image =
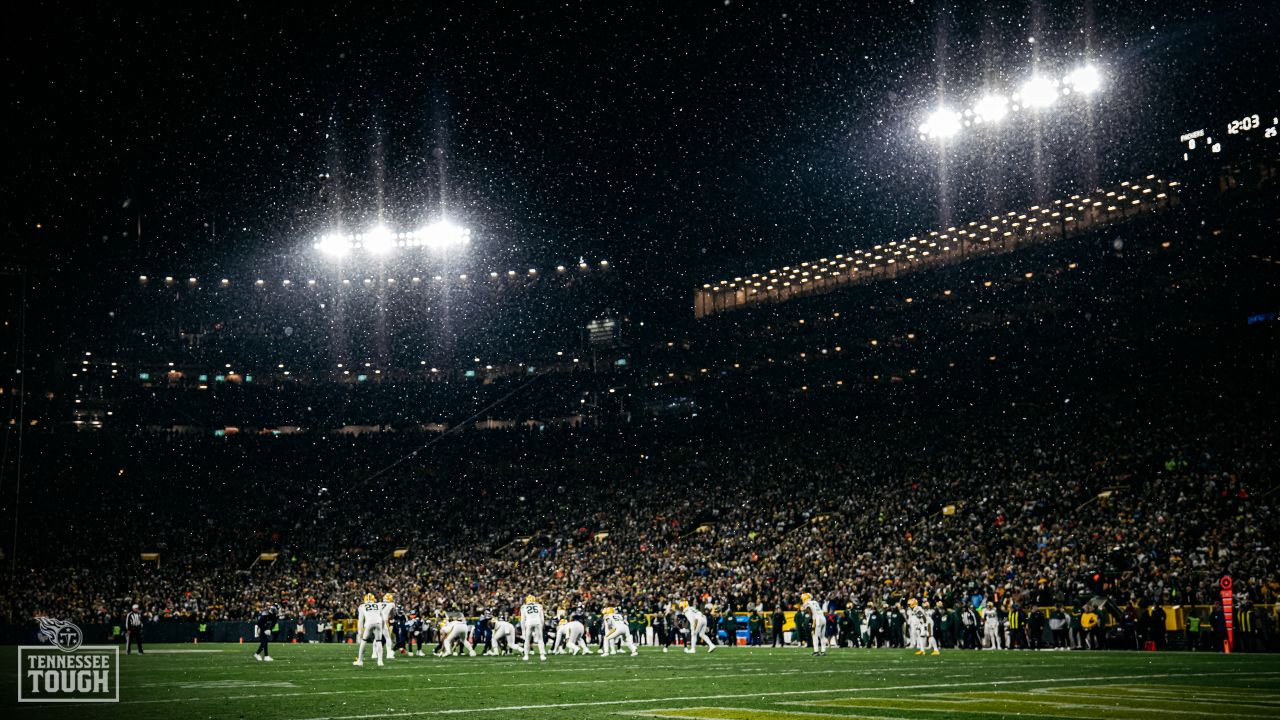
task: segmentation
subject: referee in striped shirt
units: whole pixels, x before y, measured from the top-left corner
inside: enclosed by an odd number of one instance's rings
[[[138,604],[133,604],[131,610],[128,614],[125,621],[126,647],[126,654],[131,654],[133,645],[136,644],[139,655],[143,654],[142,633],[142,629],[143,621]]]

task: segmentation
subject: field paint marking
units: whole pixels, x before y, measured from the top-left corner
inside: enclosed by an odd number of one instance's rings
[[[222,649],[154,649],[146,652],[149,654],[197,654],[220,653],[224,653],[229,651]]]
[[[352,688],[343,690],[325,691],[304,691],[285,693],[266,693],[249,695],[184,697],[123,701],[118,705],[165,704],[196,702],[213,702],[273,698],[322,696],[388,692],[388,688],[377,688],[361,689]],[[674,682],[732,678],[826,674],[862,675],[881,674],[879,670],[853,673],[842,670],[812,671],[792,669],[749,673],[732,673],[708,675],[691,675],[662,679]],[[536,687],[607,684],[627,682],[650,682],[655,679],[651,677],[623,678],[560,681],[550,683],[538,682],[507,684],[503,688]],[[474,688],[474,684],[457,686],[433,686],[420,688],[435,691]],[[376,675],[380,679],[421,677],[412,675]],[[923,672],[899,673],[899,675],[919,675]],[[288,687],[298,687],[290,683]]]
[[[840,709],[890,711],[904,713],[938,713],[1043,715],[1049,717],[1074,718],[1116,717],[1141,718],[1163,715],[1178,715],[1202,717],[1219,717],[1226,711],[1237,717],[1266,719],[1274,716],[1273,707],[1253,705],[1246,700],[1194,701],[1162,696],[1140,696],[1106,691],[1113,689],[1129,689],[1150,688],[1158,693],[1160,686],[1102,685],[1097,687],[1035,688],[1019,691],[980,691],[957,693],[926,693],[910,700],[889,697],[844,698],[828,700],[786,701],[777,704]],[[1184,706],[1208,705],[1212,708],[1187,709],[1153,708],[1143,704],[1152,700],[1163,700]],[[1243,708],[1262,710],[1265,714],[1240,712]]]
[[[1097,705],[1054,702],[1040,702],[1029,704],[1010,701],[999,707],[967,708],[961,703],[947,703],[948,707],[895,706],[871,702],[848,705],[820,704],[814,706],[836,709],[896,711],[909,715],[898,716],[898,720],[903,720],[911,714],[919,713],[970,714],[1005,714],[1060,718],[1071,720],[1087,720],[1126,717],[1148,717],[1171,713],[1194,717],[1222,717],[1222,712],[1208,709],[1197,711],[1179,711],[1162,708],[1158,710],[1154,709],[1120,708],[1112,705]],[[1273,718],[1272,714],[1243,714],[1232,712],[1232,717],[1266,720]],[[945,701],[937,701],[940,705]]]
[[[696,715],[686,715],[681,713],[701,712],[710,713],[715,712],[742,713],[768,719],[776,716],[809,718],[815,720],[840,720],[844,719],[859,720],[903,720],[902,716],[886,716],[859,714],[841,714],[821,713],[767,709],[724,707],[716,707],[704,707],[663,709],[647,711],[629,711],[615,714],[645,717],[667,718],[683,720],[734,720],[720,716],[708,714]]]
[[[172,686],[183,689],[208,689],[212,690],[223,689],[277,688],[298,688],[295,683],[288,681],[263,681],[232,679],[225,680],[195,681],[176,683]]]
[[[1239,690],[1251,693],[1249,697],[1242,697],[1241,692],[1212,692],[1198,693],[1193,690],[1168,692],[1161,692],[1159,686],[1149,686],[1142,688],[1135,686],[1103,686],[1096,688],[1064,688],[1056,692],[1054,688],[1038,688],[1028,691],[1034,694],[1054,695],[1072,697],[1088,697],[1096,699],[1100,696],[1108,698],[1140,700],[1162,700],[1181,703],[1218,705],[1223,704],[1254,707],[1271,707],[1280,705],[1280,700],[1275,693],[1242,688]]]
[[[1136,705],[1101,705],[1096,701],[1115,700],[1125,700],[1142,701],[1148,698],[1131,698],[1120,696],[1092,697],[1093,702],[1070,702],[1071,698],[1079,698],[1078,694],[1071,693],[1057,694],[1050,692],[1053,688],[1035,688],[1022,692],[981,692],[958,694],[936,694],[923,699],[929,701],[948,702],[948,698],[957,698],[964,701],[991,702],[1008,702],[1017,705],[1042,705],[1066,708],[1080,708],[1080,710],[1105,710],[1114,714],[1148,715],[1153,713],[1163,715],[1209,715],[1217,717],[1221,715],[1221,707],[1214,712],[1199,710],[1174,710],[1168,707],[1153,708]],[[1217,705],[1217,703],[1189,702],[1170,698],[1170,702],[1177,702],[1186,705]],[[1233,715],[1237,717],[1271,717],[1271,715],[1248,715],[1234,709]],[[1065,702],[1056,698],[1066,698]]]
[[[385,713],[312,717],[301,720],[365,720],[417,716],[450,715],[593,707],[713,700],[794,696],[839,693],[890,692],[908,690],[925,690],[939,688],[1068,682],[1095,682],[1115,680],[1134,680],[1175,677],[1210,677],[1244,675],[1280,675],[1280,671],[1259,673],[1250,671],[1246,672],[1206,673],[1167,673],[1080,677],[1051,679],[1031,679],[954,683],[905,685],[884,687],[862,687],[816,690],[774,691],[763,692],[653,698],[501,706],[488,708],[454,708],[434,710],[407,710]]]

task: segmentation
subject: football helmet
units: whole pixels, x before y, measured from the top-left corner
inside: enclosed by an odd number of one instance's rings
[[[376,596],[372,593],[366,593],[363,598],[363,601],[367,603],[376,602]]]
[[[918,601],[914,598],[910,598],[907,603],[909,608],[914,608],[918,605]]]
[[[383,599],[384,602],[392,603],[395,599],[394,597],[394,593],[388,592],[384,594]]]
[[[538,599],[534,594],[528,594],[525,599],[525,603],[537,603]]]
[[[803,593],[799,596],[802,603],[807,603],[812,599],[812,595],[809,593]]]

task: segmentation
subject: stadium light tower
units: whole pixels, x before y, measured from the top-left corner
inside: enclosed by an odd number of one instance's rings
[[[1086,62],[1067,72],[1047,74],[1037,73],[1030,76],[1013,93],[991,90],[971,104],[956,111],[943,106],[930,112],[918,129],[921,139],[943,142],[967,128],[979,125],[995,125],[1007,121],[1010,117],[1023,112],[1038,113],[1058,104],[1064,97],[1077,96],[1087,98],[1099,92],[1105,81],[1099,67]]]
[[[312,246],[329,259],[340,260],[358,249],[376,257],[384,257],[391,254],[398,248],[426,247],[434,251],[446,251],[462,247],[470,243],[471,231],[445,220],[441,220],[417,230],[405,232],[396,232],[384,225],[379,225],[363,233],[345,234],[335,232],[320,236]]]

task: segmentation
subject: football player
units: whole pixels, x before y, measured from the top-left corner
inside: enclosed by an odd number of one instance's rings
[[[558,617],[555,637],[551,654],[564,654],[568,648],[569,626],[569,621],[562,615]]]
[[[820,604],[813,599],[811,593],[802,593],[800,597],[802,606],[801,612],[807,612],[812,619],[811,630],[813,652],[814,656],[825,655],[829,643],[826,637],[826,620],[825,613]]]
[[[630,631],[627,618],[612,607],[605,607],[602,612],[602,619],[605,636],[603,642],[602,655],[607,656],[614,654],[616,645],[625,645],[630,651],[631,656],[636,656],[638,652]]]
[[[397,607],[394,601],[394,594],[390,592],[386,592],[378,604],[382,610],[382,615],[384,619],[384,630],[385,638],[383,642],[384,655],[386,660],[391,660],[394,656],[394,649],[393,644],[396,638],[392,631],[392,620],[398,613]]]
[[[473,628],[463,619],[458,620],[446,620],[442,623],[440,631],[444,650],[436,654],[442,657],[447,657],[452,655],[455,643],[461,643],[471,658],[477,655],[469,638]]]
[[[415,612],[409,614],[409,641],[408,646],[409,654],[421,657],[425,656],[424,649],[427,638],[427,625],[418,614]]]
[[[491,648],[483,654],[495,656],[502,654],[509,654],[515,651],[516,647],[515,634],[515,629],[512,623],[498,618],[491,618],[487,621],[491,630]]]
[[[584,624],[580,620],[574,619],[569,621],[568,626],[568,643],[571,655],[580,653],[585,655],[589,655],[593,654],[586,640],[586,629]]]
[[[543,607],[536,596],[531,594],[526,596],[520,612],[521,633],[524,641],[523,654],[523,660],[528,662],[531,642],[537,641],[541,661],[546,661],[544,634],[544,621],[545,615]]]
[[[999,607],[993,599],[988,599],[983,603],[981,611],[983,622],[984,641],[987,649],[1002,649],[1002,637]]]
[[[268,643],[279,618],[279,609],[273,605],[269,605],[260,612],[255,621],[254,633],[259,640],[259,645],[253,656],[255,660],[270,662],[274,660],[269,656]]]
[[[678,608],[683,614],[688,624],[689,636],[689,645],[685,648],[685,653],[695,653],[697,645],[700,639],[706,643],[709,652],[715,651],[715,645],[712,640],[707,634],[707,617],[695,607],[691,606],[687,601],[681,600],[678,604]]]
[[[928,601],[926,600],[923,607],[912,597],[908,602],[909,609],[908,613],[912,627],[912,635],[916,649],[916,655],[924,655],[929,649],[932,655],[939,655],[940,653],[934,633],[934,625],[931,613],[927,611]]]
[[[358,656],[353,665],[362,666],[366,641],[373,644],[373,655],[379,666],[383,665],[384,650],[383,645],[386,641],[386,617],[383,613],[382,607],[374,594],[369,593],[364,596],[363,601],[358,610],[357,626],[358,644]]]

